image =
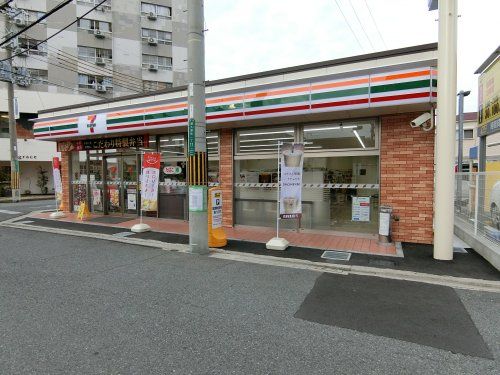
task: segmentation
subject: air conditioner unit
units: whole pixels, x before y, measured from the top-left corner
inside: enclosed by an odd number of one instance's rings
[[[96,57],[96,62],[95,60],[96,65],[100,65],[102,66],[106,65],[106,64],[105,60],[101,57]]]
[[[152,37],[148,38],[148,44],[152,46],[156,46],[158,44],[158,40],[155,38]]]
[[[95,37],[100,39],[105,38],[105,36],[101,30],[95,29],[94,31],[94,35]]]
[[[157,14],[153,12],[149,12],[148,16],[146,17],[150,20],[156,20],[157,18]]]
[[[24,57],[28,56],[28,50],[20,47],[18,47],[13,51],[14,53],[14,55]]]
[[[150,70],[148,71],[157,71],[158,69],[158,65],[154,64],[150,64],[148,69]]]
[[[105,93],[107,90],[106,86],[102,85],[97,85],[96,87],[96,91],[98,92]]]
[[[27,25],[27,21],[23,18],[18,18],[20,17],[14,19],[14,21],[15,25],[19,27],[23,27]]]

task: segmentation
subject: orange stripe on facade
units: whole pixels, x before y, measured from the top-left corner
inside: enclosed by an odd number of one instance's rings
[[[56,125],[61,124],[75,122],[79,120],[76,118],[69,118],[71,119],[67,119],[52,121],[38,122],[34,124],[34,128],[43,127],[49,125]]]
[[[356,79],[337,82],[333,82],[329,83],[315,85],[311,86],[311,90],[316,90],[332,88],[349,86],[353,85],[366,84],[370,81],[368,78],[359,78],[361,79]]]
[[[245,98],[261,98],[269,96],[288,94],[292,93],[305,92],[309,92],[310,88],[310,86],[301,86],[303,87],[299,87],[287,89],[283,89],[270,91],[247,94],[244,95]]]
[[[401,79],[408,78],[425,76],[429,76],[430,74],[430,70],[427,70],[423,71],[417,71],[404,73],[388,75],[386,76],[369,78],[371,82],[381,82],[385,81]]]
[[[127,111],[115,112],[112,113],[107,115],[108,118],[111,118],[118,117],[126,115],[142,113],[147,114],[154,111],[163,110],[182,108],[186,108],[188,104],[184,103],[180,103],[182,104],[178,104],[159,106],[151,107],[151,108],[131,110]]]
[[[233,96],[221,98],[208,99],[206,100],[206,104],[215,104],[219,103],[230,102],[234,101],[243,100],[244,96],[242,95],[236,95],[238,96]]]

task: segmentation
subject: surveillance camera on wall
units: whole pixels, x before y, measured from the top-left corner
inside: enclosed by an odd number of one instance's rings
[[[424,113],[415,119],[410,122],[411,127],[414,128],[423,126],[427,121],[431,119],[431,115],[429,112],[425,112],[427,113]]]

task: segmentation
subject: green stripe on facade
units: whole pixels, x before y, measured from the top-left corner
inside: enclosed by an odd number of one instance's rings
[[[437,79],[432,79],[432,87],[437,87]]]
[[[50,130],[50,127],[45,127],[43,128],[34,128],[34,133],[47,132],[51,131]]]
[[[359,95],[368,95],[368,87],[363,87],[359,88],[349,89],[335,91],[331,91],[311,94],[311,100],[319,100],[333,98],[345,97]]]
[[[245,102],[245,108],[252,108],[266,106],[279,105],[284,104],[288,104],[300,102],[309,102],[309,94],[305,95],[302,95],[272,99],[258,100],[250,102]]]
[[[157,113],[153,114],[149,114],[145,115],[145,120],[150,120],[167,118],[171,117],[186,116],[188,112],[186,108],[183,110]]]
[[[107,124],[109,125],[113,124],[126,122],[143,121],[144,119],[144,115],[140,115],[136,116],[132,116],[128,117],[116,118],[107,119]]]
[[[50,129],[52,131],[57,131],[69,129],[74,129],[78,128],[78,124],[74,123],[76,124],[71,124],[61,125],[51,126]]]
[[[406,90],[420,88],[430,88],[431,81],[428,78],[427,80],[415,81],[399,83],[382,85],[378,86],[370,86],[370,93],[381,93],[395,91]]]
[[[210,113],[224,111],[234,110],[243,108],[243,103],[232,103],[234,104],[223,105],[219,105],[208,107],[206,107],[206,113]]]

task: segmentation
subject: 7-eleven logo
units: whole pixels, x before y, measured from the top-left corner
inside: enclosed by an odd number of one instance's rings
[[[91,134],[92,133],[93,135],[94,131],[95,126],[96,128],[96,123],[97,115],[88,115],[87,118],[87,128],[89,128]]]

